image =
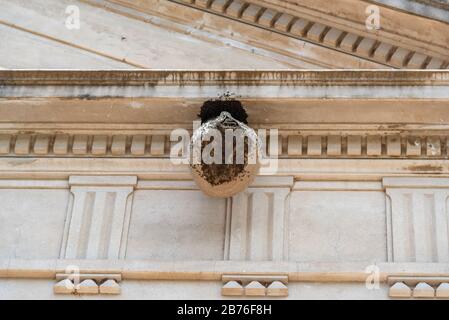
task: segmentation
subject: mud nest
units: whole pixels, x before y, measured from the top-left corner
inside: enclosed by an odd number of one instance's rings
[[[232,99],[230,100],[208,100],[202,105],[200,113],[198,115],[201,119],[202,123],[204,123],[219,116],[223,111],[230,113],[232,117],[241,122],[245,124],[248,124],[247,120],[248,116],[241,102],[237,100]]]
[[[239,164],[235,163],[237,159],[236,156],[237,152],[235,142],[232,147],[233,148],[232,159],[233,164],[214,164],[216,163],[210,164],[201,163],[200,168],[202,170],[196,169],[197,173],[204,179],[214,186],[220,185],[226,183],[233,181],[242,180],[249,174],[245,167],[248,165],[248,140],[246,137],[244,140],[244,164]],[[225,152],[225,143],[223,143],[221,153],[222,153],[221,157],[223,162],[225,162],[226,155]],[[223,140],[224,141],[225,132],[220,128]],[[202,151],[208,143],[204,142],[202,144]],[[214,156],[214,152],[212,152],[211,156]]]
[[[244,143],[244,163],[240,164],[232,163],[234,164],[208,164],[202,163],[198,166],[195,169],[200,176],[214,186],[219,185],[233,181],[243,180],[249,174],[246,168],[248,164],[248,140],[245,136]],[[220,116],[222,112],[229,112],[233,118],[247,125],[248,123],[248,115],[241,102],[225,95],[225,99],[211,100],[204,102],[198,115],[200,117],[203,124]],[[215,129],[219,130],[222,136],[223,145],[222,146],[222,160],[225,161],[225,130],[218,125]],[[233,160],[236,161],[236,144],[232,140]],[[201,152],[207,144],[203,142]]]

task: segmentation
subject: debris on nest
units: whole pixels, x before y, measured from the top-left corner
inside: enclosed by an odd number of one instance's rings
[[[202,124],[210,120],[218,117],[223,112],[227,112],[231,114],[233,118],[245,124],[248,124],[247,117],[248,119],[248,115],[241,102],[237,100],[233,99],[219,100],[209,100],[204,103],[201,108],[200,114],[198,116],[201,118]]]

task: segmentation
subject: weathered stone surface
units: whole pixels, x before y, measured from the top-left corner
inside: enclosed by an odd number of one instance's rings
[[[303,155],[302,154],[302,137],[297,135],[293,135],[288,137],[288,155],[293,156]]]
[[[105,155],[107,151],[108,139],[108,137],[104,135],[98,135],[94,136],[92,144],[92,154],[95,155]]]
[[[280,30],[284,32],[288,32],[290,29],[292,22],[293,24],[294,18],[293,16],[286,13],[283,13],[276,22],[274,26],[275,28]]]
[[[327,140],[327,154],[330,155],[337,156],[341,155],[342,148],[341,143],[341,137],[339,136],[329,136]]]
[[[48,153],[49,147],[49,137],[45,135],[40,135],[36,137],[36,140],[34,144],[34,153],[38,154],[39,155],[45,155]]]
[[[360,136],[348,136],[347,139],[347,154],[351,156],[360,156],[362,153],[362,137]]]
[[[407,66],[407,68],[416,69],[422,69],[423,66],[428,57],[426,55],[415,52],[409,62]]]
[[[422,153],[422,146],[421,139],[418,137],[408,137],[407,139],[406,152],[407,156],[420,156]]]
[[[378,156],[382,155],[382,138],[381,136],[371,135],[369,136],[367,136],[367,155],[370,156]]]
[[[374,53],[373,57],[378,60],[386,63],[389,59],[391,55],[393,52],[394,46],[390,44],[382,42],[378,47],[377,47]]]
[[[99,294],[99,287],[95,281],[88,279],[83,281],[76,287],[76,291],[78,294],[82,294],[95,295]]]
[[[364,38],[357,47],[357,53],[358,53],[367,57],[370,57],[372,54],[374,50],[374,45],[376,44],[376,40],[369,38]]]
[[[114,155],[124,155],[126,152],[126,136],[115,136],[114,135],[113,140],[111,147],[111,153]]]
[[[307,139],[307,155],[312,156],[318,156],[322,154],[322,137],[320,136],[308,136]]]
[[[288,295],[288,288],[286,285],[279,281],[274,281],[274,282],[270,284],[267,288],[267,296],[276,297],[287,297]]]
[[[424,177],[418,177],[402,178],[399,177],[395,178],[383,178],[383,184],[386,189],[386,193],[391,201],[391,228],[393,236],[391,240],[392,242],[392,255],[394,258],[394,262],[445,262],[449,261],[448,236],[448,230],[445,225],[447,214],[444,204],[449,195],[448,183],[447,179]],[[413,243],[408,239],[414,239]]]
[[[225,223],[226,201],[221,199],[208,198],[199,191],[179,190],[143,190],[135,192],[132,211],[133,215],[130,226],[130,236],[128,241],[127,258],[132,259],[148,259],[165,261],[174,259],[181,260],[219,260],[223,258],[223,252],[225,237]],[[153,205],[148,206],[149,202]]]
[[[343,34],[343,31],[340,30],[335,28],[331,28],[326,34],[323,40],[323,42],[324,44],[336,47],[339,43]]]
[[[74,138],[72,149],[73,154],[78,155],[84,155],[87,153],[88,143],[88,136],[86,135],[76,135]]]
[[[162,135],[156,135],[151,137],[151,146],[150,151],[151,155],[155,156],[159,156],[164,155],[165,151],[165,139],[166,137]]]
[[[268,10],[265,10],[259,19],[258,22],[260,24],[267,27],[272,27],[274,23],[275,20],[274,20],[278,13],[277,11],[270,9],[266,9]]]
[[[408,286],[401,282],[398,282],[391,286],[389,290],[389,296],[395,298],[407,298],[411,297],[412,293],[412,291]]]
[[[243,1],[239,0],[234,0],[236,1],[232,1],[231,5],[227,8],[226,13],[232,16],[237,18],[241,17],[243,11],[245,7],[245,3]]]
[[[141,135],[137,135],[133,137],[131,147],[131,154],[137,156],[141,156],[145,154],[146,148],[146,136]]]
[[[441,59],[437,58],[432,58],[429,63],[426,67],[426,69],[440,69],[443,63],[443,61]]]
[[[418,298],[433,298],[435,295],[435,290],[431,286],[424,282],[421,282],[417,284],[413,290],[413,297]]]
[[[68,279],[65,279],[60,281],[54,285],[54,293],[57,294],[71,294],[75,293],[75,286],[73,282]]]
[[[324,183],[317,183],[309,190],[295,191],[290,195],[289,238],[289,258],[294,261],[309,262],[321,261],[326,262],[341,261],[352,262],[385,261],[387,256],[386,247],[385,193],[381,191],[363,191],[363,183],[353,191],[345,191],[344,188],[339,188],[335,191],[328,191],[329,186]]]
[[[107,280],[102,284],[100,285],[99,290],[100,294],[118,295],[121,294],[121,286],[114,280]]]
[[[223,13],[225,11],[226,5],[229,1],[227,0],[216,0],[212,2],[211,9],[215,11],[217,11]]]
[[[313,41],[320,42],[322,41],[326,30],[326,26],[322,24],[318,23],[314,23],[307,33],[307,38],[311,39]]]
[[[55,271],[64,269],[67,243],[71,249],[71,262],[93,272],[123,272],[126,297],[185,296],[183,288],[194,296],[220,297],[222,272],[276,272],[291,277],[289,288],[292,297],[323,297],[356,296],[386,298],[388,287],[383,281],[379,292],[367,292],[363,282],[366,265],[377,264],[384,275],[403,273],[431,276],[445,274],[448,260],[447,207],[448,182],[446,178],[435,178],[447,175],[446,160],[424,152],[418,156],[419,149],[402,150],[401,159],[387,148],[389,136],[401,135],[401,148],[406,145],[408,137],[420,137],[421,144],[438,135],[441,153],[446,155],[447,134],[444,123],[447,112],[444,73],[408,73],[395,83],[400,71],[389,73],[348,72],[341,87],[336,79],[342,73],[325,71],[308,78],[309,73],[264,73],[252,78],[253,73],[231,73],[246,80],[201,79],[201,90],[188,74],[160,72],[158,83],[147,89],[129,73],[115,75],[133,81],[133,86],[117,85],[115,90],[125,89],[131,95],[142,89],[143,94],[183,92],[182,98],[148,98],[139,100],[152,115],[138,122],[137,98],[78,99],[70,105],[71,97],[24,99],[20,97],[1,99],[2,131],[13,134],[12,146],[23,128],[39,128],[31,133],[29,153],[18,156],[5,155],[0,163],[0,239],[0,275],[1,279],[0,296],[7,296],[10,288],[15,296],[28,285],[51,294]],[[174,124],[191,124],[199,98],[210,95],[227,80],[248,95],[248,109],[258,127],[280,126],[283,142],[288,142],[292,156],[282,155],[277,173],[260,179],[238,198],[215,201],[200,195],[184,167],[173,165],[166,154],[152,158],[153,137],[159,135],[165,137]],[[34,155],[38,135],[51,135],[88,136],[87,153],[81,156],[54,156],[50,151],[43,157]],[[121,141],[120,154],[125,148],[125,156],[113,157],[109,152],[94,158],[95,137],[105,135],[110,139],[120,133],[130,138],[141,133],[146,137],[143,157],[134,156]],[[51,123],[30,123],[12,120],[23,116],[4,111],[15,103],[26,109],[28,104],[39,109],[44,105],[55,108]],[[319,155],[301,154],[302,146],[298,141],[314,145],[322,151]],[[159,114],[172,103],[181,111],[173,120]],[[90,128],[86,121],[97,121],[108,113],[115,120]],[[410,177],[400,186],[400,181],[381,183],[381,179],[389,175]],[[93,113],[78,117],[71,108],[79,104]],[[67,83],[52,89],[56,92],[80,91]],[[65,123],[61,114],[63,109],[76,118],[76,123]],[[184,86],[173,83],[171,79],[182,75],[191,80]],[[376,137],[372,155],[380,158],[366,158],[370,144],[369,135]],[[131,172],[133,177],[126,194],[120,189]],[[131,124],[120,123],[117,114],[125,110],[124,116]],[[370,91],[369,85],[382,83],[382,90]],[[32,88],[12,85],[15,92]],[[195,77],[215,77],[213,71],[206,76],[194,72]],[[99,72],[102,81],[111,81],[106,74]],[[358,155],[352,155],[350,145],[356,145]],[[410,90],[410,82],[422,91]],[[422,101],[428,102],[428,109],[422,110]],[[69,177],[74,172],[84,176],[80,178]],[[348,136],[360,137],[352,144]],[[61,78],[78,81],[63,73]],[[313,100],[302,95],[317,94]],[[428,100],[430,92],[439,98]],[[368,96],[354,101],[357,94]],[[100,91],[111,93],[108,85]],[[117,103],[120,110],[108,107]],[[315,142],[306,137],[320,137]],[[316,99],[325,93],[327,99]],[[11,280],[4,276],[24,278]],[[149,76],[138,72],[134,76]]]
[[[2,134],[1,136],[0,134],[0,154],[8,154],[10,151],[10,143],[11,137],[10,135],[6,135]]]
[[[449,298],[449,283],[441,283],[436,290],[436,297],[441,298]]]
[[[300,18],[301,19],[297,19],[292,25],[290,31],[292,34],[297,36],[304,37],[310,25],[310,21]]]
[[[250,22],[257,22],[259,18],[263,8],[257,5],[251,4],[243,11],[241,18]]]
[[[265,296],[267,288],[257,281],[252,281],[252,282],[245,286],[245,295],[248,296]]]
[[[24,155],[29,153],[30,149],[30,145],[31,141],[30,142],[31,136],[29,135],[19,135],[17,138],[15,145],[15,153],[19,155]]]
[[[67,213],[67,207],[69,199],[69,190],[64,190],[52,189],[51,184],[43,182],[30,180],[23,181],[20,185],[13,181],[8,181],[0,180],[6,188],[1,190],[0,195],[0,259],[55,259],[59,257],[60,248],[64,230],[64,223]]]
[[[406,63],[406,60],[409,56],[412,53],[408,50],[403,48],[398,48],[393,54],[390,59],[390,63],[399,68],[403,68]]]
[[[235,281],[229,281],[222,287],[222,291],[221,291],[223,296],[242,296],[244,293],[244,289],[242,285]]]
[[[388,136],[387,139],[387,154],[390,156],[397,156],[395,157],[401,156],[402,151],[401,138],[400,136]]]
[[[340,45],[340,47],[344,50],[351,52],[355,50],[355,47],[359,38],[357,35],[350,33],[348,33],[343,39]]]
[[[53,147],[53,150],[54,154],[59,155],[63,155],[67,154],[68,150],[69,138],[67,135],[56,135]]]
[[[427,140],[427,145],[426,143],[427,149],[427,155],[430,156],[441,156],[441,142],[440,137],[429,137]]]

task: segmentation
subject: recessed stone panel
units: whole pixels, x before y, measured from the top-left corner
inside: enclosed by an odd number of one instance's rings
[[[126,259],[177,260],[223,260],[224,252],[226,206],[226,200],[210,198],[203,195],[200,191],[166,190],[142,190],[135,192],[129,235],[127,254]]]
[[[385,197],[384,192],[370,191],[296,191],[291,194],[289,225],[289,257],[291,261],[308,262],[375,262],[386,261],[387,257],[386,246],[386,230]]]
[[[59,257],[60,250],[69,196],[69,190],[53,190],[37,189],[33,190],[19,189],[0,189],[0,259],[8,258],[15,259],[54,259]]]

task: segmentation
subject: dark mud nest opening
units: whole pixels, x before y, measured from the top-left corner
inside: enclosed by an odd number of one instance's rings
[[[247,120],[248,116],[246,111],[240,101],[232,99],[233,100],[208,100],[202,105],[201,110],[198,116],[201,118],[202,124],[210,120],[218,117],[223,111],[230,113],[232,117],[241,122],[245,124],[249,124]]]
[[[245,136],[244,141],[244,150],[243,159],[244,163],[237,164],[237,149],[236,151],[237,144],[233,140],[232,153],[232,164],[226,164],[225,161],[226,156],[225,151],[225,143],[222,144],[221,157],[223,164],[218,164],[214,163],[210,164],[201,163],[200,168],[202,169],[197,168],[196,170],[200,176],[214,186],[216,186],[234,181],[240,181],[247,177],[248,173],[246,169],[248,162],[248,140]],[[210,142],[202,142],[202,152],[206,145]],[[223,142],[224,142],[225,131],[218,129],[221,131]],[[211,154],[212,158],[215,155],[214,150]]]
[[[245,136],[244,143],[244,164],[239,164],[232,162],[235,164],[207,164],[203,163],[198,167],[196,169],[198,173],[212,185],[215,186],[229,182],[243,179],[249,174],[245,169],[248,163],[248,141]],[[209,100],[204,103],[198,116],[200,117],[203,124],[218,117],[223,112],[227,112],[231,114],[233,118],[245,124],[248,124],[248,115],[241,102],[234,99],[228,99],[224,100]],[[222,160],[225,161],[225,131],[221,128],[216,128],[221,132],[223,144],[222,147]],[[236,161],[236,153],[237,153],[235,141],[232,141],[233,145],[233,160]],[[202,151],[207,144],[208,143],[202,143]]]

